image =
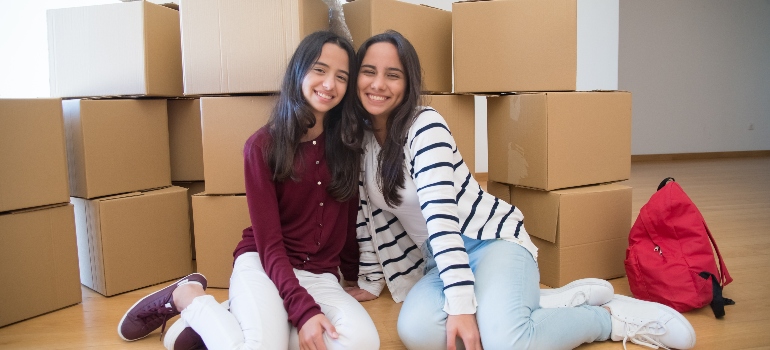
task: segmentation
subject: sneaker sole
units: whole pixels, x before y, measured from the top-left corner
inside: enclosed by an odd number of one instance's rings
[[[147,298],[154,295],[159,292],[171,285],[171,284],[167,285],[167,286],[155,291],[155,292],[149,294],[135,302],[122,317],[118,324],[117,328],[117,332],[121,339],[125,341],[136,341],[144,338],[150,335],[151,333],[142,337],[131,340],[124,337],[121,331],[121,327],[125,319],[128,314],[128,311],[132,310],[134,307]],[[205,277],[205,276],[199,273],[193,273],[176,280],[173,284],[179,283],[181,281],[193,275],[199,275]],[[204,285],[204,291],[206,288]]]
[[[557,294],[569,289],[584,286],[602,286],[608,288],[612,291],[612,294],[614,294],[614,289],[612,285],[607,281],[602,279],[594,278],[587,278],[578,280],[571,282],[564,286],[558,288],[550,289],[540,289],[540,296],[549,296],[555,294]]]
[[[693,348],[695,345],[696,335],[694,329],[688,320],[679,312],[670,307],[663,304],[638,299],[622,295],[616,294],[614,298],[626,300],[630,302],[641,302],[646,303],[651,305],[649,306],[655,307],[659,309],[664,310],[672,314],[686,325],[693,341],[689,348]]]

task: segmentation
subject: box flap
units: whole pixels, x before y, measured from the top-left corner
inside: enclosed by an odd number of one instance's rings
[[[617,238],[627,237],[631,223],[631,201],[632,193],[630,187],[616,184],[609,184],[554,191],[560,195],[561,209],[559,215],[559,228],[557,242],[558,246],[562,248]]]

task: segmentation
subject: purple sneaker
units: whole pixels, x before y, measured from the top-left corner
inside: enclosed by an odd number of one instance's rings
[[[161,337],[165,329],[166,321],[171,318],[180,314],[173,303],[172,292],[179,286],[191,282],[199,282],[205,291],[207,284],[207,280],[202,274],[194,273],[185,277],[162,289],[148,295],[136,302],[123,316],[118,325],[118,334],[124,340],[129,341],[133,341],[141,339],[147,336],[159,327],[163,326],[161,333]]]

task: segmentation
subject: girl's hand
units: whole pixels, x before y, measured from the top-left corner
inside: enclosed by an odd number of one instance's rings
[[[323,331],[327,332],[330,337],[336,340],[339,336],[335,328],[324,314],[319,314],[310,318],[302,327],[299,331],[300,350],[326,350],[325,343],[323,337]]]
[[[465,346],[466,350],[482,350],[479,332],[475,316],[475,314],[463,314],[459,315],[449,315],[446,322],[447,338],[447,350],[455,350],[456,346],[455,341],[457,337],[461,338]]]
[[[354,287],[344,287],[344,290],[350,295],[356,299],[357,301],[362,302],[376,299],[377,297],[369,292],[356,286]]]

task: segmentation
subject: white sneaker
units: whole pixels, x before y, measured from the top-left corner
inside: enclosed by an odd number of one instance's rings
[[[606,306],[611,310],[611,320],[612,324],[611,339],[617,341],[622,340],[625,349],[627,339],[633,343],[656,349],[660,347],[666,348],[687,349],[694,348],[696,337],[694,329],[684,316],[670,307],[657,303],[640,300],[620,295],[616,295]]]
[[[540,304],[541,308],[551,308],[580,306],[585,304],[595,306],[599,306],[611,301],[614,295],[614,290],[611,284],[605,280],[594,278],[587,278],[574,281],[562,287],[554,289],[540,289]]]

